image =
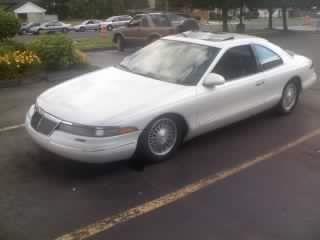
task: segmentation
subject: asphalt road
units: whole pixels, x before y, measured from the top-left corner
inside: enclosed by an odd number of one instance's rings
[[[185,194],[179,200],[176,193],[171,199],[177,199],[169,205],[165,204],[166,197],[131,214],[131,219],[124,213],[110,223],[111,228],[90,238],[95,240],[118,239],[199,239],[280,240],[320,239],[320,207],[320,134],[311,137],[302,137],[319,130],[320,126],[320,83],[305,92],[295,112],[288,117],[280,117],[271,112],[267,112],[234,125],[199,137],[185,144],[182,148],[170,161],[160,164],[143,167],[130,164],[126,161],[112,164],[98,165],[88,165],[78,164],[43,152],[31,142],[23,128],[0,133],[0,240],[35,240],[54,239],[105,218],[173,192],[208,176],[217,176],[220,180],[207,185],[190,195]],[[55,83],[39,83],[18,89],[0,90],[0,128],[22,122],[25,111],[39,93]],[[320,73],[320,53],[319,44],[320,34],[308,33],[292,33],[288,34],[277,34],[268,38],[284,47],[313,58],[318,73]],[[126,54],[120,55],[115,52],[90,53],[90,58],[102,66],[118,63]],[[91,230],[97,230],[100,226],[92,226]],[[247,165],[258,159],[257,164]],[[62,76],[57,80],[61,80],[68,77]],[[228,168],[234,170],[225,172]]]

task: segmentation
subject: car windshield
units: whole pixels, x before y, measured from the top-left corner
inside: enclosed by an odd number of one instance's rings
[[[162,39],[157,41],[150,45],[138,51],[132,55],[124,59],[120,64],[121,68],[137,74],[172,83],[184,85],[196,85],[219,52],[218,48],[197,44]]]

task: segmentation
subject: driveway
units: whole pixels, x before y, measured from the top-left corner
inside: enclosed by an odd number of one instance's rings
[[[99,165],[78,164],[42,151],[32,143],[22,127],[4,131],[5,126],[16,125],[23,122],[24,112],[41,91],[55,84],[44,82],[17,89],[0,89],[0,109],[2,113],[0,124],[0,240],[14,240],[57,239],[61,240],[92,239],[98,240],[115,239],[211,239],[268,240],[319,239],[320,207],[320,193],[319,189],[320,175],[320,84],[305,92],[294,113],[286,117],[280,117],[271,112],[267,112],[234,125],[199,137],[185,144],[182,148],[171,160],[161,164],[151,165],[145,167],[133,165],[126,161],[111,164]],[[320,73],[320,54],[319,43],[320,35],[313,33],[292,33],[276,35],[267,37],[283,47],[306,55],[313,59],[317,72]],[[91,63],[101,67],[119,63],[127,53],[120,54],[115,51],[90,53]],[[61,76],[58,81],[68,78]]]

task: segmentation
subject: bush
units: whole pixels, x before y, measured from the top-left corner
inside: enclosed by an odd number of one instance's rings
[[[0,80],[8,80],[17,78],[18,76],[35,67],[40,65],[41,64],[41,60],[40,59],[36,54],[31,51],[21,51],[17,50],[15,51],[11,51],[4,54],[0,54],[0,70],[1,74],[0,76]]]
[[[20,24],[19,21],[15,15],[13,14],[0,9],[0,41],[2,41],[6,39],[14,37],[18,32],[20,28]]]
[[[19,43],[11,40],[6,40],[2,42],[1,41],[0,48],[0,55],[3,54],[1,55],[11,52],[18,50],[21,51],[27,50],[26,49],[23,43]]]
[[[62,34],[58,34],[56,35],[46,36],[42,36],[30,43],[29,48],[33,51],[39,56],[43,63],[44,67],[48,70],[56,70],[68,68],[75,65],[83,64],[85,60],[84,56],[77,51],[74,46],[73,41],[69,38]]]

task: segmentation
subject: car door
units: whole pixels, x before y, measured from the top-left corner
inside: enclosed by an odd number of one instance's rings
[[[170,34],[175,33],[174,28],[171,24],[170,20],[169,19],[166,15],[154,14],[155,15],[151,15],[152,23],[152,31],[149,32],[154,33],[162,37]]]
[[[209,88],[200,84],[197,90],[199,110],[199,125],[201,130],[205,131],[223,126],[247,117],[260,111],[260,106],[264,100],[261,96],[264,90],[264,85],[260,84],[261,76],[259,73],[259,67],[252,49],[250,45],[242,45],[228,49],[219,60],[211,72],[221,75],[227,80],[225,84]]]
[[[260,68],[260,84],[264,84],[264,89],[265,91],[261,93],[261,97],[265,99],[264,104],[266,108],[267,108],[278,103],[280,100],[284,86],[287,80],[287,72],[282,59],[279,55],[272,50],[266,46],[264,46],[257,44],[253,44],[252,46]]]
[[[61,31],[63,28],[63,24],[61,22],[57,22],[53,24],[52,23],[52,27],[51,30],[54,31]]]
[[[126,39],[126,40],[131,41],[137,38],[138,36],[138,32],[141,26],[142,22],[142,20],[143,16],[139,15],[137,15],[132,19],[128,25],[128,27],[122,31]]]
[[[95,22],[93,20],[89,20],[86,24],[86,30],[94,30],[95,28]]]
[[[121,26],[121,17],[116,17],[112,20],[112,24],[114,28],[116,28],[120,26]]]

